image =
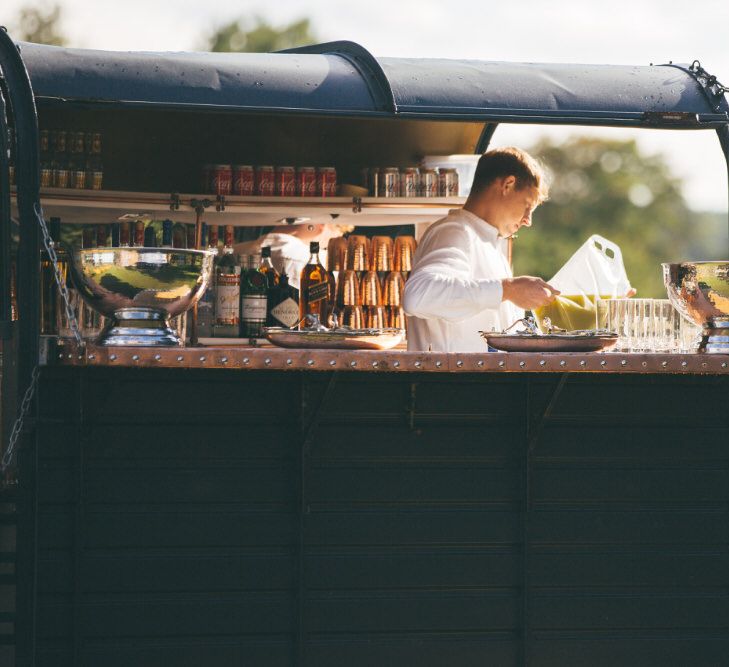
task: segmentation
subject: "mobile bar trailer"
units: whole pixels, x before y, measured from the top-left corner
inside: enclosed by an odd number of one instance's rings
[[[413,164],[421,155],[483,153],[500,122],[715,131],[729,160],[729,108],[719,83],[697,64],[630,67],[375,58],[357,44],[338,42],[273,54],[116,53],[18,44],[0,30],[2,156],[0,160],[4,447],[17,414],[26,415],[17,445],[17,484],[3,491],[1,664],[46,666],[283,665],[534,665],[720,665],[729,651],[729,372],[726,354],[473,353],[469,354],[309,350],[224,346],[161,348],[80,346],[70,338],[40,346],[38,304],[41,211],[70,222],[112,222],[124,213],[146,211],[199,223],[202,217],[236,225],[272,225],[293,216],[382,225],[435,220],[464,199],[290,198],[206,197],[197,184],[200,166],[216,155],[243,156],[253,164],[335,164],[346,182],[361,165]],[[102,129],[105,137],[104,189],[84,191],[39,187],[38,126]],[[18,226],[17,322],[11,316],[9,236]],[[16,194],[10,195],[6,124],[14,127]]]

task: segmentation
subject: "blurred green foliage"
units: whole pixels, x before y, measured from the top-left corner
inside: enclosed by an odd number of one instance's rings
[[[251,27],[241,20],[233,21],[216,29],[205,44],[205,50],[216,52],[273,52],[308,44],[315,43],[317,39],[312,31],[309,19],[302,19],[280,27],[275,27],[260,17],[257,17]]]
[[[62,11],[60,4],[56,4],[46,8],[29,5],[20,9],[16,23],[12,28],[12,32],[15,37],[23,41],[50,45],[63,46],[67,44],[67,40],[60,27]]]
[[[641,154],[634,140],[618,141],[576,136],[559,145],[544,139],[528,150],[543,163],[550,175],[550,199],[539,207],[533,215],[533,228],[521,231],[514,243],[514,274],[539,275],[549,280],[590,235],[598,234],[620,245],[628,277],[641,297],[665,297],[660,263],[687,260],[725,259],[729,253],[727,246],[727,222],[725,214],[697,213],[688,207],[682,194],[680,181],[672,175],[662,156]]]

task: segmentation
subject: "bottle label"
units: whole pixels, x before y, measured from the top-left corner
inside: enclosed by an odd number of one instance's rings
[[[253,295],[242,297],[240,303],[240,317],[242,322],[251,321],[261,322],[265,321],[267,312],[267,304],[266,295]]]
[[[329,294],[329,289],[328,282],[319,282],[308,287],[308,303],[311,304],[328,298]]]
[[[240,290],[238,284],[232,285],[228,285],[222,284],[219,280],[216,290],[215,313],[215,322],[219,325],[234,325],[239,323],[239,294]],[[228,276],[234,278],[238,276]]]
[[[299,320],[299,304],[293,299],[290,297],[280,303],[271,310],[271,315],[285,327],[290,328],[296,325]]]

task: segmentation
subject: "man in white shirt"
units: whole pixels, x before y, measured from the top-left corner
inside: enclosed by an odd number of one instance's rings
[[[415,255],[413,269],[405,287],[404,308],[408,318],[408,349],[420,351],[465,352],[484,352],[488,348],[478,331],[503,330],[525,315],[523,311],[550,303],[560,293],[540,278],[528,276],[513,277],[506,255],[507,239],[523,227],[531,226],[532,211],[547,197],[547,188],[541,168],[531,156],[516,147],[488,151],[480,158],[469,197],[461,210],[456,209],[430,227],[421,240]]]

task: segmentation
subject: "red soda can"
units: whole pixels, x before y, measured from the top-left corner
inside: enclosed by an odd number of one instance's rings
[[[273,196],[275,193],[275,172],[273,166],[265,165],[263,166],[257,166],[255,169],[255,194],[262,196]]]
[[[212,189],[212,185],[211,181],[213,168],[213,164],[206,164],[202,166],[201,179],[201,193],[209,193]]]
[[[276,168],[275,173],[275,194],[281,196],[296,196],[296,171],[294,167],[290,166],[281,166]]]
[[[119,229],[119,246],[130,246],[130,226],[128,223],[122,222]]]
[[[254,168],[250,165],[235,165],[233,168],[233,194],[245,196],[249,196],[254,195],[255,191]]]
[[[296,178],[296,192],[298,196],[306,196],[304,197],[316,196],[317,192],[317,178],[316,169],[312,166],[298,167]]]
[[[439,168],[439,196],[444,197],[457,197],[459,193],[459,182],[457,169],[452,168]]]
[[[227,195],[231,194],[232,186],[232,169],[231,165],[214,165],[212,172],[212,193],[218,195]]]
[[[380,192],[380,196],[387,197],[396,197],[400,195],[400,176],[399,169],[394,167],[388,167],[381,173]]]
[[[317,196],[324,197],[329,197],[336,196],[337,178],[336,169],[333,167],[323,167],[318,169],[317,176],[317,183],[316,188],[317,192]]]
[[[410,167],[405,169],[401,175],[400,182],[400,196],[405,197],[417,197],[419,189],[419,173],[417,168]]]
[[[433,169],[426,169],[422,171],[420,180],[421,188],[421,197],[437,197],[439,193],[439,181],[437,172]]]

